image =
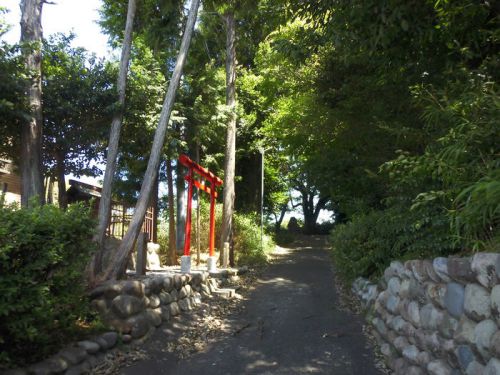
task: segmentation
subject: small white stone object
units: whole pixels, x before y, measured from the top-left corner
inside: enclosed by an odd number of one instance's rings
[[[209,273],[213,273],[217,272],[217,260],[215,256],[209,256],[207,260],[207,269]]]
[[[181,273],[190,273],[191,271],[191,257],[187,255],[183,255],[182,257],[181,255]]]

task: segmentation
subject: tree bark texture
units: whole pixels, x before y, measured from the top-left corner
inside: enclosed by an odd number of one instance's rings
[[[98,245],[98,250],[93,258],[91,270],[91,277],[96,277],[102,270],[102,258],[104,250],[104,242],[107,228],[109,224],[112,199],[112,185],[115,173],[121,129],[125,105],[127,76],[130,58],[132,42],[133,26],[136,9],[136,0],[129,0],[127,12],[127,17],[123,42],[117,86],[118,96],[118,106],[116,111],[113,116],[110,130],[110,134],[108,146],[106,166],[98,214],[98,225],[96,237],[95,239]]]
[[[186,192],[184,176],[185,172],[185,168],[177,161],[176,174],[176,207],[177,211],[176,230],[176,246],[178,255],[182,255],[184,250],[184,238],[186,218],[187,196]]]
[[[197,199],[196,220],[196,265],[199,266],[201,261],[200,257],[201,249],[200,236],[201,222],[200,224],[201,216],[201,198],[200,189],[196,188]],[[196,163],[200,165],[200,146],[198,143],[196,144],[195,159]]]
[[[230,242],[233,225],[233,218],[235,194],[234,184],[235,174],[236,136],[236,93],[235,89],[236,71],[235,36],[235,22],[234,13],[231,11],[225,14],[227,39],[226,37],[226,105],[229,111],[227,127],[227,131],[225,155],[224,176],[223,203],[223,213],[220,244],[221,253],[223,252],[225,242]],[[222,260],[229,258],[221,255]],[[227,267],[223,262],[222,266]]]
[[[21,42],[28,79],[26,84],[26,88],[29,110],[28,118],[22,122],[21,128],[21,204],[24,208],[29,205],[30,199],[36,196],[40,203],[44,203],[44,194],[42,170],[42,128],[43,124],[42,105],[41,61],[42,57],[42,26],[41,21],[43,0],[22,0],[20,4],[21,12]]]
[[[168,199],[169,225],[169,235],[168,254],[169,265],[177,265],[176,237],[175,216],[174,202],[173,181],[173,172],[170,158],[167,161],[167,177]]]
[[[141,228],[153,188],[154,182],[158,172],[163,147],[168,124],[177,91],[186,59],[196,19],[200,0],[192,0],[189,14],[176,63],[168,88],[160,116],[159,122],[155,134],[146,172],[144,177],[139,196],[130,225],[116,254],[116,258],[112,260],[104,272],[103,279],[116,279],[125,274],[128,258]]]
[[[304,219],[304,232],[307,234],[313,234],[316,230],[316,225],[319,214],[321,210],[325,207],[329,200],[329,197],[320,197],[315,205],[314,202],[314,197],[316,196],[316,192],[309,192],[305,189],[300,190],[302,197],[302,203]]]

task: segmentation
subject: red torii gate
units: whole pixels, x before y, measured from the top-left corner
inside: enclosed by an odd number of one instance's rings
[[[187,155],[181,154],[178,161],[189,170],[185,178],[188,183],[188,198],[185,231],[184,256],[189,257],[190,253],[191,223],[192,198],[193,192],[193,185],[210,195],[210,224],[209,247],[209,253],[210,257],[214,257],[215,231],[215,203],[217,196],[216,188],[224,183],[223,181],[211,172],[190,159]],[[194,178],[194,173],[196,173],[206,180],[210,182],[210,186],[207,186]],[[180,271],[185,271],[189,272],[190,268],[190,260],[189,265],[186,269]],[[183,268],[181,260],[181,269]]]

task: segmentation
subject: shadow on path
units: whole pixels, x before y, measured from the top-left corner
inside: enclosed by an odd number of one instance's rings
[[[339,308],[338,297],[334,289],[333,273],[325,236],[315,236],[301,239],[287,249],[278,248],[273,262],[257,281],[243,304],[243,309],[232,315],[226,322],[233,334],[228,334],[216,343],[212,343],[202,352],[197,353],[186,359],[177,359],[173,354],[155,350],[154,341],[146,344],[146,349],[152,354],[150,359],[136,363],[122,372],[129,375],[166,374],[200,375],[245,374],[346,374],[361,375],[382,374],[375,368],[373,353],[362,331],[362,318]]]

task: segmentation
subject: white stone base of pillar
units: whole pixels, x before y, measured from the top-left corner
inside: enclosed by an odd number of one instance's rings
[[[217,272],[217,260],[215,256],[209,256],[207,260],[207,268],[209,273],[213,273]]]
[[[182,256],[181,257],[181,273],[190,273],[191,271],[191,256],[188,256],[184,255]]]

